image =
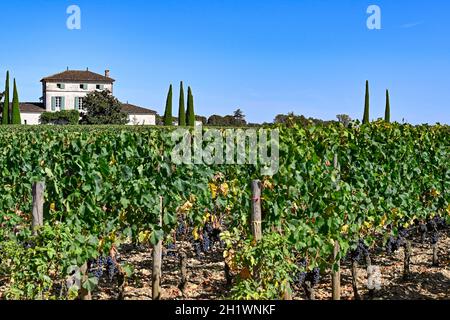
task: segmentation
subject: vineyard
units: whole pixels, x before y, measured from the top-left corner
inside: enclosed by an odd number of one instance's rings
[[[342,125],[271,128],[279,130],[279,172],[273,176],[261,176],[259,165],[174,165],[170,158],[174,145],[170,128],[75,127],[7,127],[0,130],[0,299],[79,299],[100,298],[99,289],[109,286],[116,292],[113,299],[123,299],[128,286],[140,272],[130,260],[130,252],[138,252],[144,265],[159,263],[157,252],[162,245],[162,274],[156,274],[164,284],[166,265],[171,264],[173,283],[183,294],[201,273],[189,271],[211,261],[222,268],[217,273],[223,277],[214,298],[248,299],[290,299],[294,296],[319,300],[324,282],[335,298],[339,298],[341,276],[345,273],[351,280],[353,298],[362,300],[361,285],[356,281],[362,268],[375,279],[378,260],[404,252],[402,274],[403,279],[414,277],[411,271],[416,246],[430,253],[429,264],[438,270],[449,268],[450,184],[450,126],[414,126],[379,122],[346,128]],[[37,224],[33,217],[40,188],[43,187],[43,219]],[[154,298],[164,298],[152,277],[146,278]],[[380,289],[375,282],[366,296],[375,296]],[[449,290],[450,277],[443,277],[443,286]],[[261,223],[252,216],[255,211],[261,211]],[[79,270],[81,285],[75,284]]]

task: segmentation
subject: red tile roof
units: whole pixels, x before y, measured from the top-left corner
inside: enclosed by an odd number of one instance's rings
[[[31,102],[26,102],[24,103],[20,103],[19,106],[21,112],[26,113],[41,113],[46,111],[43,103]],[[123,104],[122,105],[122,111],[127,113],[130,114],[145,114],[156,115],[157,112],[152,110],[133,105],[131,104],[125,103]]]
[[[127,113],[130,114],[147,114],[156,115],[157,112],[149,109],[144,108],[130,104],[126,103],[123,103],[122,106],[122,111]]]
[[[26,103],[20,103],[19,106],[20,112],[25,113],[41,113],[46,111],[44,107],[44,104],[42,103],[24,102]],[[11,106],[13,105],[11,104],[10,104]]]
[[[61,81],[92,82],[96,82],[113,83],[115,80],[106,76],[92,72],[87,70],[83,71],[77,70],[68,70],[66,71],[49,76],[42,79],[41,82],[48,82],[46,81],[52,82]]]

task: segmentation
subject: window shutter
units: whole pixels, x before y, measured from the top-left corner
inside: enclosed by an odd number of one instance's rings
[[[65,110],[65,97],[61,97],[61,108],[59,109],[64,110]]]
[[[61,84],[60,87],[61,85],[61,89],[65,89],[65,84]]]
[[[54,111],[56,110],[56,97],[51,97],[51,110]]]
[[[86,90],[88,89],[88,85],[87,84],[83,84],[83,89]]]
[[[102,85],[104,84],[100,85],[100,90],[102,90],[103,92],[104,88],[104,85]]]
[[[75,97],[75,110],[79,110],[79,97]]]

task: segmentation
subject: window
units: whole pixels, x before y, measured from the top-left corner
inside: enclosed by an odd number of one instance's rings
[[[65,97],[51,97],[51,107],[52,111],[59,111],[57,110],[58,108],[61,110],[65,110]]]
[[[80,84],[80,89],[85,90],[89,89],[88,88],[88,85],[86,84]]]
[[[58,90],[59,89],[65,89],[65,84],[59,83],[57,85]]]
[[[98,85],[100,84],[96,85],[96,89],[99,90],[104,90],[104,85]]]
[[[62,97],[55,97],[55,107],[57,108],[61,108],[62,102]]]
[[[83,110],[83,98],[81,97],[75,97],[75,110]]]

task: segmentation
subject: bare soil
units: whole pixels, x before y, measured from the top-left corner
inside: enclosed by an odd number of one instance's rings
[[[378,266],[381,274],[381,289],[370,296],[367,287],[367,271],[364,265],[358,268],[358,289],[363,299],[398,300],[421,300],[425,299],[442,300],[450,300],[450,236],[448,231],[442,237],[439,243],[439,251],[440,263],[439,267],[432,267],[432,252],[431,245],[417,241],[412,242],[411,274],[408,280],[404,280],[403,275],[404,253],[402,248],[393,255],[388,255],[384,252],[372,253],[372,266]],[[178,288],[180,280],[180,263],[176,256],[163,255],[162,284],[162,300],[213,300],[227,297],[228,291],[226,284],[222,254],[220,249],[216,248],[210,253],[199,259],[195,256],[192,246],[187,242],[177,249],[182,250],[188,255],[188,283],[183,292]],[[133,265],[135,272],[125,288],[124,299],[129,300],[142,300],[151,299],[152,249],[127,245],[120,248],[121,260]],[[342,266],[341,281],[341,300],[350,300],[354,299],[350,264],[344,262]],[[102,280],[100,287],[93,295],[93,299],[112,300],[118,297],[117,284]],[[316,300],[331,300],[331,278],[330,274],[324,274],[316,290]],[[305,300],[306,296],[303,289],[294,288],[293,300]]]

